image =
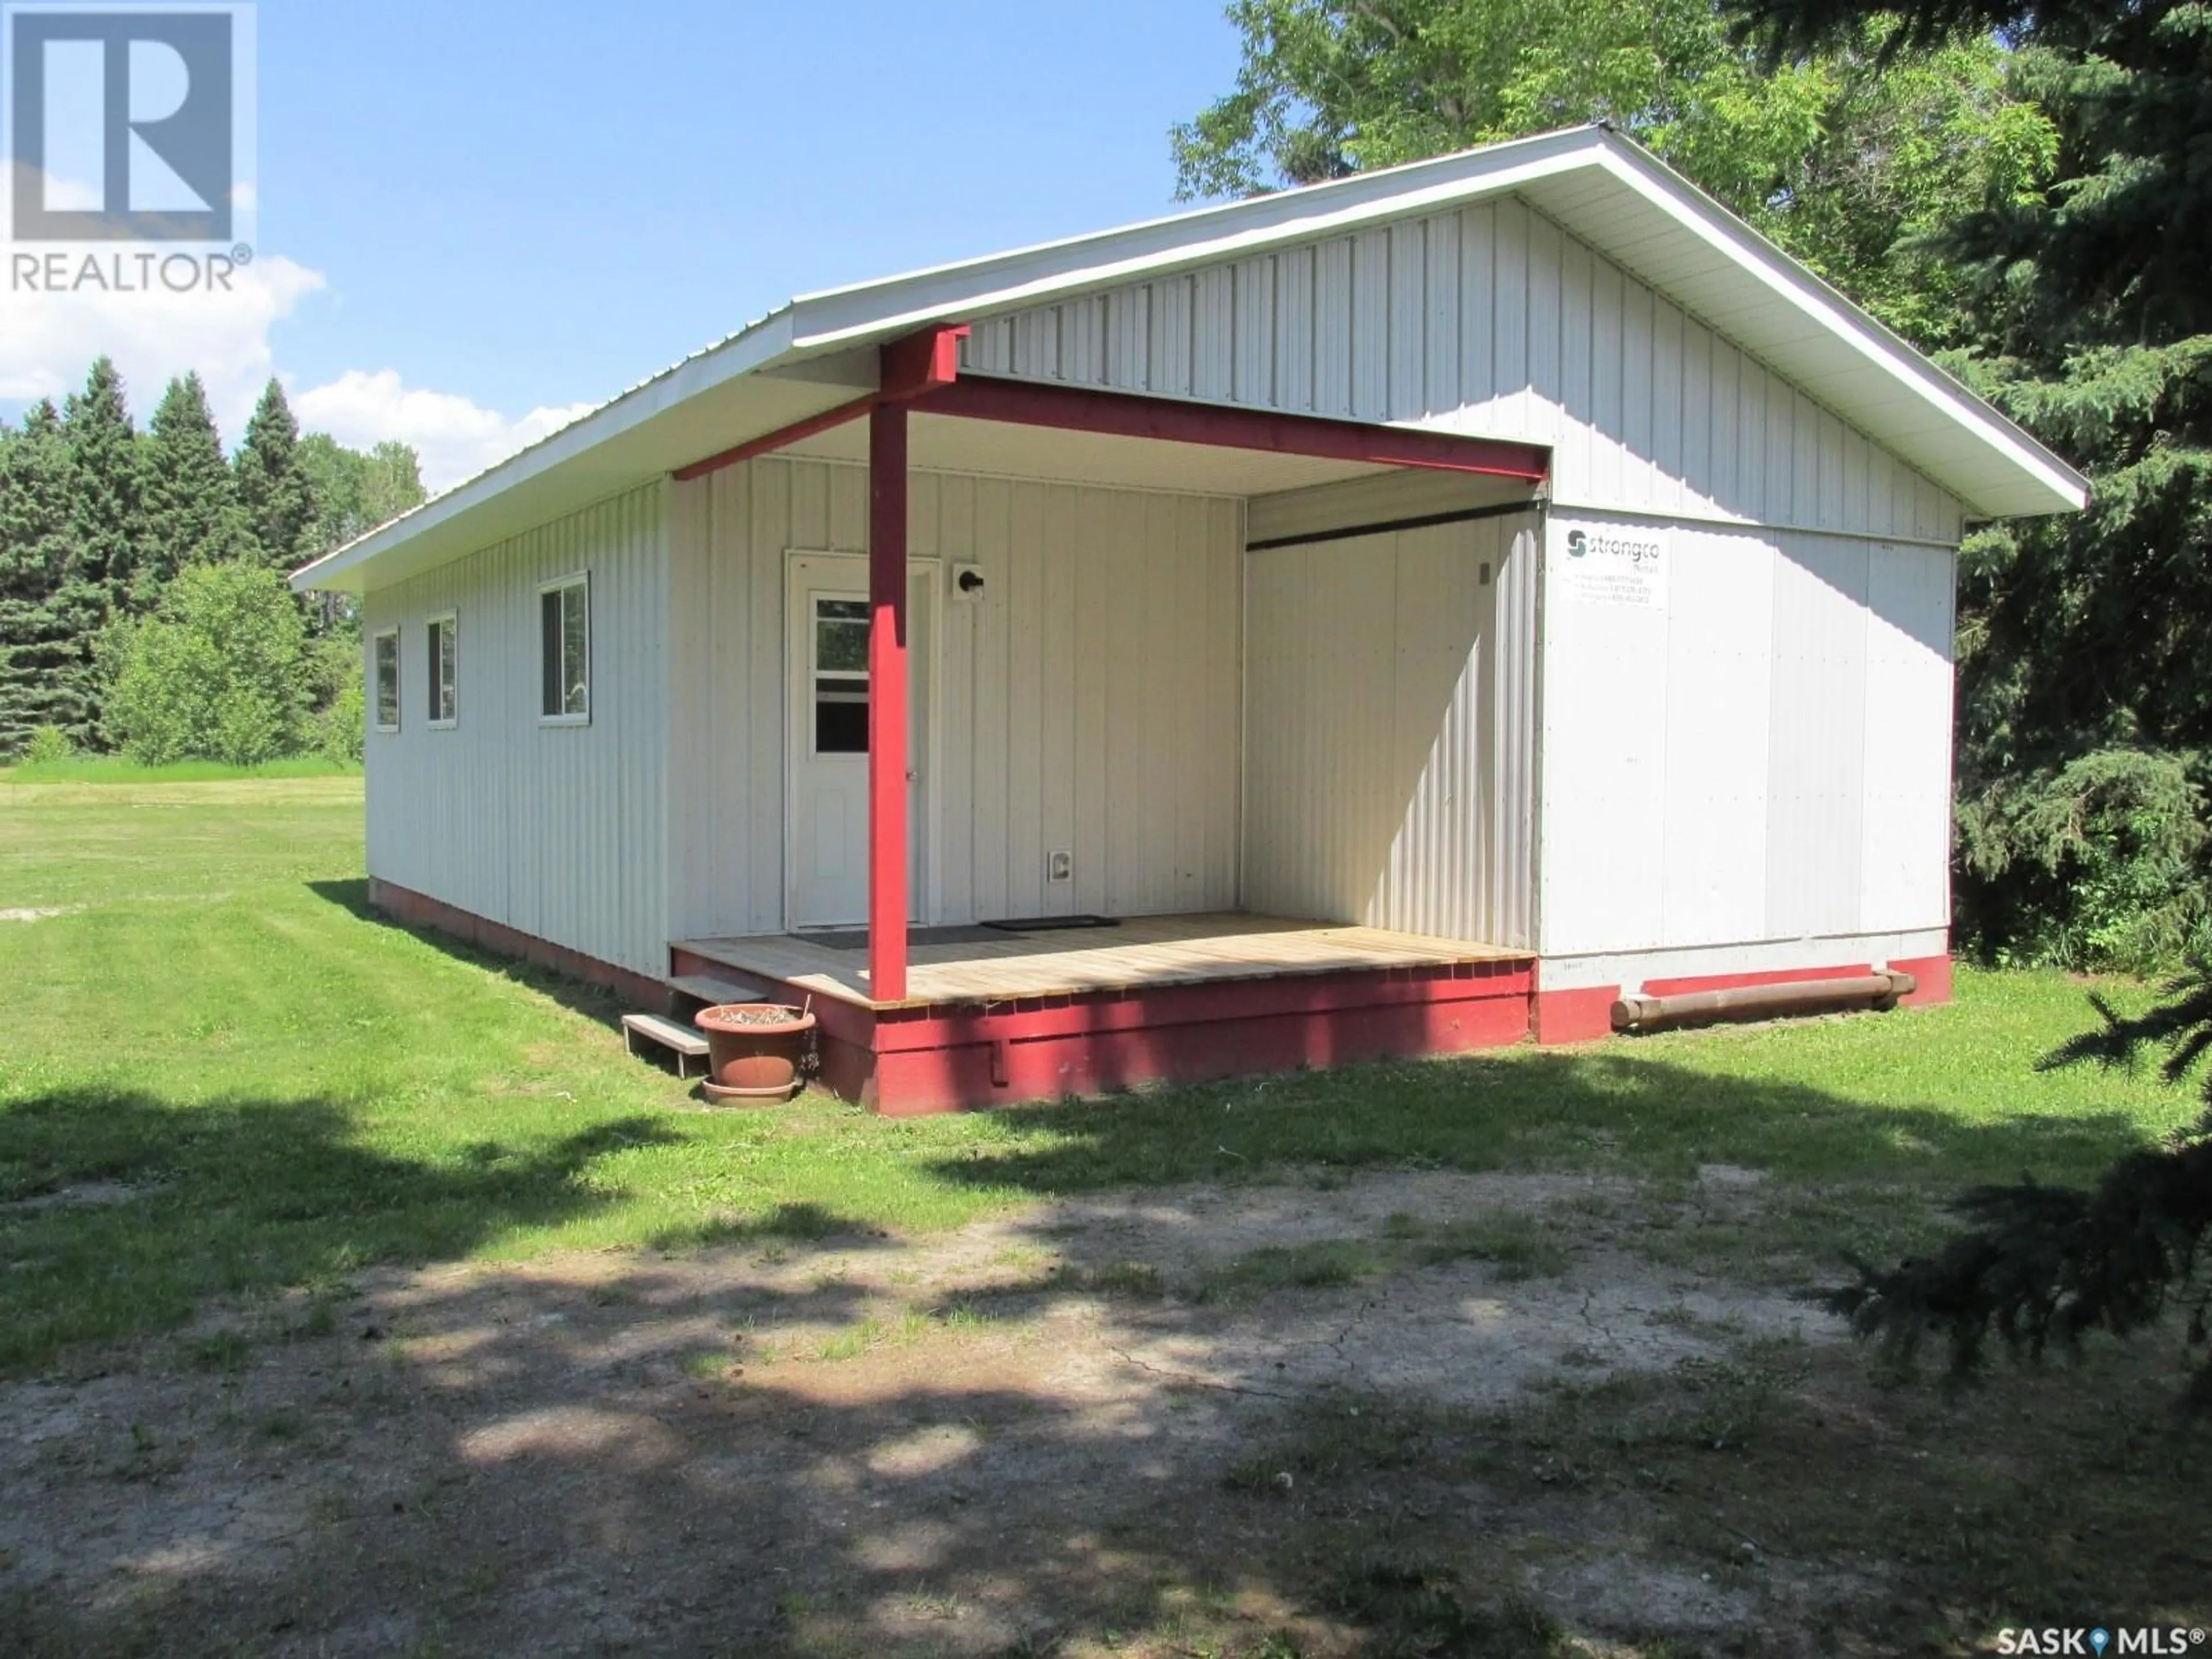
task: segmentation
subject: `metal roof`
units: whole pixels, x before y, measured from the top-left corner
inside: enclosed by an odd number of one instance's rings
[[[974,321],[1080,294],[1333,236],[1384,222],[1513,193],[1734,341],[1961,499],[1979,517],[2078,511],[2088,490],[2081,475],[1932,362],[1639,146],[1606,127],[1589,126],[1511,141],[1352,177],[799,297],[479,475],[294,574],[294,587],[356,590],[396,580],[873,390],[877,345],[932,322]]]

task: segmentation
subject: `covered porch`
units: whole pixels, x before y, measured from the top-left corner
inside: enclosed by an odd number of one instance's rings
[[[678,606],[678,705],[714,787],[688,787],[671,976],[721,976],[814,1006],[830,1086],[887,1111],[916,1111],[1514,1041],[1528,1025],[1528,916],[1535,504],[1549,452],[1460,434],[1209,405],[970,372],[959,328],[945,326],[880,348],[871,392],[677,471],[698,573]],[[1110,926],[1066,926],[1093,909]]]

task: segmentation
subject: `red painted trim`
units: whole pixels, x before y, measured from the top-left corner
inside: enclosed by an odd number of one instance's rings
[[[1550,990],[1542,986],[1542,964],[1537,963],[1531,971],[1531,1030],[1539,1046],[1554,1046],[1594,1041],[1612,1036],[1611,1008],[1621,992],[1619,986]]]
[[[1662,996],[1734,989],[1796,981],[1865,976],[1875,971],[1870,963],[1853,965],[1826,966],[1644,981],[1641,989],[1645,995]]]
[[[867,413],[878,401],[878,394],[871,392],[821,414],[815,415],[676,470],[672,476],[677,482],[690,482],[746,460],[781,450],[789,445],[847,423]]]
[[[1499,476],[1537,483],[1549,476],[1550,451],[1540,447],[1401,428],[969,376],[920,399],[915,407],[929,414],[1393,466]]]
[[[951,386],[958,377],[960,342],[970,333],[967,325],[928,327],[881,348],[879,363],[879,398],[889,403],[910,400]]]
[[[875,1045],[880,1053],[916,1051],[1002,1036],[1011,1030],[1023,1036],[1108,1036],[1183,1024],[1202,1024],[1281,1015],[1324,1017],[1352,1007],[1400,1007],[1506,997],[1526,998],[1530,983],[1525,963],[1498,965],[1516,971],[1485,972],[1492,964],[1419,969],[1385,969],[1214,982],[1012,1000],[987,1006],[945,1005],[879,1012]]]
[[[870,994],[878,1000],[898,1000],[907,995],[908,892],[908,447],[907,404],[885,402],[870,411],[870,591],[868,809],[868,916]]]
[[[369,905],[409,927],[434,931],[493,954],[526,961],[574,980],[604,988],[644,1010],[663,1010],[669,1005],[668,986],[658,981],[538,937],[526,933],[394,884],[371,878],[368,885]]]
[[[1028,1033],[1012,1016],[992,1038],[921,1050],[877,1052],[874,1060],[872,1104],[889,1115],[908,1115],[977,1105],[1095,1095],[1136,1085],[1203,1080],[1340,1065],[1390,1056],[1447,1054],[1516,1043],[1528,1035],[1528,1001],[1525,995],[1496,994],[1457,1001],[1346,1006],[1326,1012],[1297,1010],[1252,1013],[1240,1018],[1158,1023],[1132,1030],[1056,1036]]]
[[[1538,1044],[1547,1046],[1591,1042],[1612,1036],[1611,1009],[1621,989],[1617,986],[1552,991],[1538,990],[1532,998],[1532,1027]]]
[[[1954,996],[1953,959],[1947,954],[1928,957],[1891,961],[1887,965],[1893,970],[1913,975],[1917,983],[1915,992],[1899,1000],[1900,1006],[1915,1007],[1938,1006],[1949,1003]]]
[[[878,1018],[867,1103],[892,1115],[1106,1092],[1137,1084],[1193,1081],[1330,1066],[1390,1055],[1438,1054],[1515,1043],[1527,1036],[1528,1005],[1525,975],[1460,976],[1447,970],[1433,979],[1382,973],[1160,988],[1119,995],[1040,1000],[982,1011],[890,1011]]]
[[[950,386],[957,377],[960,342],[970,333],[967,325],[929,326],[879,349],[878,390],[678,469],[672,475],[677,482],[688,482],[785,447],[860,417],[882,403],[905,403]]]

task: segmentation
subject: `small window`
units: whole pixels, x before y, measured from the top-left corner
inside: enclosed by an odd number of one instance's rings
[[[374,723],[380,732],[397,732],[400,728],[401,715],[400,659],[400,637],[397,629],[379,631],[373,635]]]
[[[590,669],[588,578],[580,574],[544,586],[540,590],[541,621],[541,719],[549,723],[586,724],[589,718],[589,672]]]
[[[457,617],[452,613],[428,620],[426,629],[428,669],[428,714],[429,725],[434,729],[450,728],[457,723]]]
[[[817,755],[866,754],[868,750],[869,701],[868,673],[869,608],[866,600],[818,598],[814,600],[814,747]]]

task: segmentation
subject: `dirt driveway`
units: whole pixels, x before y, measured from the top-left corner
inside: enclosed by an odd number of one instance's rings
[[[1629,1239],[1654,1224],[1651,1203],[1621,1186],[1587,1179],[1399,1173],[1333,1184],[1187,1189],[1060,1205],[949,1236],[769,1240],[668,1257],[616,1254],[362,1278],[343,1296],[234,1313],[78,1376],[0,1389],[0,1628],[9,1652],[362,1654],[1621,1654],[1836,1651],[1838,1627],[1920,1615],[1908,1583],[1839,1537],[1795,1538],[1783,1522],[1792,1474],[1833,1449],[1875,1490],[1916,1476],[1831,1324],[1783,1291],[1658,1266]],[[1693,1205],[1756,1205],[1755,1181],[1711,1170]]]

